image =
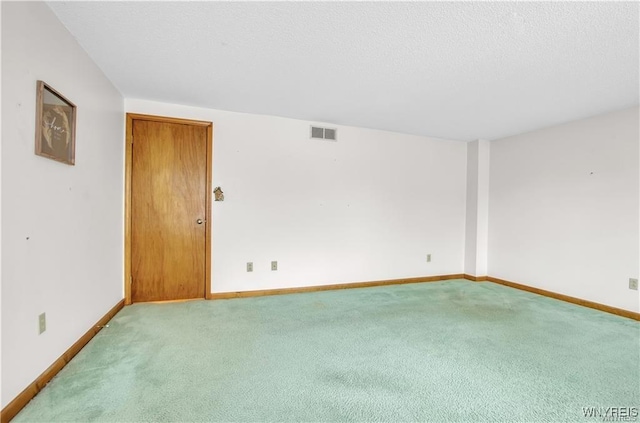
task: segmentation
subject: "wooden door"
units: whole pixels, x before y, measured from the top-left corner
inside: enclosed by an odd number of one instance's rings
[[[130,212],[131,254],[130,258],[131,276],[131,298],[133,302],[204,298],[207,275],[207,218],[208,204],[207,185],[208,128],[204,126],[134,118],[131,122],[132,145],[131,149]]]

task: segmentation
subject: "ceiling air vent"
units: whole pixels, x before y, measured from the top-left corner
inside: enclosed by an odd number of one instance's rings
[[[323,139],[333,141],[337,141],[337,129],[331,128],[326,128],[311,126],[311,139]]]

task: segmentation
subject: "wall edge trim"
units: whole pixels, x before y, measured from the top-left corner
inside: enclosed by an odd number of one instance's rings
[[[292,288],[270,289],[264,290],[242,291],[218,293],[210,293],[206,298],[211,300],[241,298],[302,293],[334,290],[363,288],[381,286],[395,285],[428,282],[434,282],[455,279],[463,279],[464,274],[450,274],[448,275],[442,275],[395,279],[363,282],[345,283],[313,286]]]
[[[8,423],[41,391],[52,378],[74,358],[77,354],[102,328],[100,327],[107,324],[124,306],[125,301],[123,298],[112,308],[68,349],[29,385],[9,403],[4,407],[0,413],[0,419],[1,423]]]
[[[489,276],[485,279],[490,282],[540,295],[559,300],[590,308],[627,318],[640,321],[640,313],[618,308],[611,306],[562,294],[533,287],[526,285]]]
[[[481,282],[482,281],[487,281],[488,276],[475,276],[468,274],[464,274],[464,278],[471,281]]]

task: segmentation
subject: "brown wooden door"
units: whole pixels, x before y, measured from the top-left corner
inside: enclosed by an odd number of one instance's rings
[[[131,175],[131,297],[133,302],[205,298],[205,274],[207,190],[207,127],[147,120],[133,120],[132,133],[133,137]]]

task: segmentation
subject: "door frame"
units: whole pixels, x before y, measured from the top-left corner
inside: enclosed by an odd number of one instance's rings
[[[124,264],[124,282],[125,304],[129,306],[132,302],[131,287],[132,272],[131,274],[132,248],[131,228],[132,224],[131,205],[132,160],[133,144],[133,121],[138,120],[206,127],[207,132],[206,149],[206,171],[205,220],[206,224],[205,231],[205,291],[202,298],[211,299],[211,228],[212,224],[211,211],[212,176],[213,146],[213,122],[159,116],[133,113],[126,113],[125,160],[125,197],[124,201],[125,213]]]

